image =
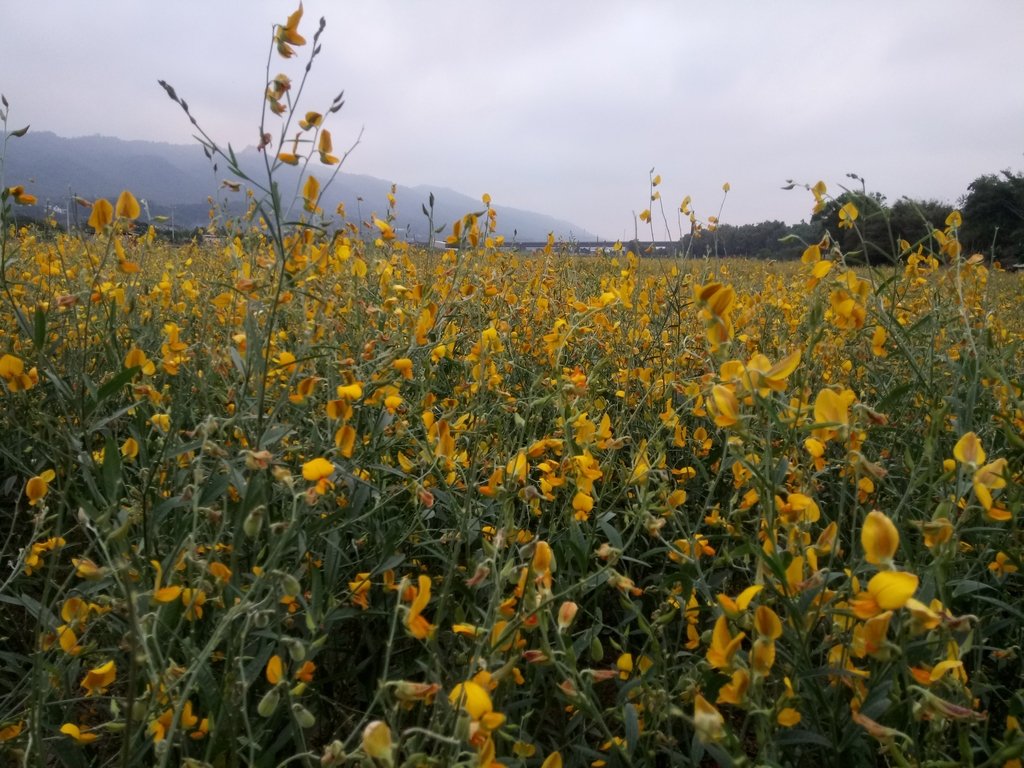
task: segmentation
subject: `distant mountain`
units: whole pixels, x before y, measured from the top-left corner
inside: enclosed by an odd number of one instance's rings
[[[136,197],[147,202],[149,215],[173,217],[175,229],[188,229],[208,223],[209,196],[228,201],[232,215],[245,210],[245,195],[221,188],[221,180],[234,180],[221,160],[215,169],[199,145],[180,145],[97,136],[65,138],[43,131],[30,131],[26,136],[8,142],[4,174],[6,184],[22,184],[39,200],[38,213],[46,204],[61,218],[68,210],[71,197],[115,199],[122,189],[130,189]],[[420,209],[434,193],[434,226],[448,225],[469,212],[484,210],[481,200],[441,187],[399,185],[396,190],[397,208],[396,231],[405,238],[423,243],[428,239],[427,220]],[[333,212],[343,202],[349,220],[367,219],[372,211],[383,217],[392,182],[370,176],[349,174],[342,169],[320,203],[324,211]],[[560,239],[594,240],[593,234],[569,222],[534,212],[497,205],[499,233],[511,239],[514,233],[518,241],[543,241],[551,231]],[[257,180],[264,174],[262,156],[252,147],[239,153],[240,164]],[[289,201],[298,181],[298,169],[284,167],[279,177],[283,198]],[[330,169],[315,162],[317,177],[325,182]],[[85,214],[72,205],[70,216]]]

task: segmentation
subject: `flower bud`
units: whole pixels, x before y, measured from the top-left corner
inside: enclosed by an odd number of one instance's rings
[[[573,622],[578,611],[578,604],[571,601],[564,601],[559,608],[557,622],[558,628],[560,632],[564,632]]]
[[[368,757],[379,761],[388,766],[392,765],[392,736],[389,726],[383,721],[377,720],[369,723],[363,731],[361,745],[363,750]]]

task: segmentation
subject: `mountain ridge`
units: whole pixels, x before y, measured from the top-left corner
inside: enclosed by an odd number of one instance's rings
[[[228,215],[237,215],[245,210],[245,193],[233,193],[222,187],[222,180],[236,181],[221,159],[216,165],[206,157],[200,144],[186,145],[99,135],[64,137],[40,129],[8,143],[4,166],[4,183],[22,185],[38,199],[38,212],[47,206],[52,214],[71,217],[71,196],[113,198],[123,189],[130,189],[137,198],[146,202],[148,216],[167,216],[176,229],[188,229],[208,224],[209,197],[225,202]],[[420,207],[434,194],[434,227],[448,226],[469,212],[479,212],[484,207],[480,200],[443,186],[396,184],[397,213],[393,226],[400,236],[419,242],[428,241],[427,220]],[[393,182],[365,174],[340,172],[319,203],[325,212],[331,213],[343,202],[349,221],[356,217],[366,220],[372,211],[383,217]],[[522,241],[544,240],[551,231],[557,239],[594,240],[596,235],[572,223],[544,213],[497,204],[498,233]],[[236,152],[243,170],[257,180],[264,174],[261,157],[254,146]],[[286,200],[299,181],[298,169],[283,165],[278,180]],[[314,173],[323,184],[334,169],[324,166],[325,173]],[[311,162],[310,171],[322,166]]]

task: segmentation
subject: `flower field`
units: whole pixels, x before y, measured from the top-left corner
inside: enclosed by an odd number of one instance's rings
[[[448,249],[420,249],[396,238],[389,214],[329,230],[318,226],[320,183],[310,174],[297,200],[305,218],[289,222],[275,193],[215,239],[172,246],[145,225],[133,194],[91,202],[88,233],[19,228],[13,218],[25,189],[3,189],[0,351],[0,543],[0,759],[32,766],[441,766],[810,765],[1019,766],[1024,749],[1024,601],[1021,473],[1024,460],[1024,281],[958,246],[959,214],[919,243],[899,242],[890,267],[857,267],[829,238],[806,245],[801,262],[647,257],[629,244],[589,257],[569,255],[554,242],[532,254],[505,249],[490,200],[447,228]],[[337,163],[329,135],[309,112],[295,153],[282,143],[277,162]],[[278,28],[278,52],[301,44],[298,15]],[[270,110],[292,103],[268,87]],[[856,230],[858,210],[850,206],[841,223]],[[808,208],[829,195],[819,183]]]

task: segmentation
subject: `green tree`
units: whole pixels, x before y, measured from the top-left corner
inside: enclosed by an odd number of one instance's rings
[[[964,222],[961,232],[961,240],[969,251],[982,253],[1007,265],[1015,263],[1024,263],[1024,175],[1004,169],[1000,174],[981,175],[970,184],[961,205]]]
[[[902,198],[891,206],[889,213],[890,229],[897,238],[907,241],[912,245],[930,236],[935,229],[944,229],[946,219],[953,209],[950,204],[936,200],[916,200],[909,198]]]
[[[889,225],[889,211],[885,196],[878,192],[852,191],[848,190],[826,202],[823,208],[812,216],[812,222],[820,223],[847,255],[848,260],[877,264],[895,261],[897,250],[896,241]],[[852,203],[859,213],[853,227],[847,228],[840,226],[840,210],[848,203]]]

